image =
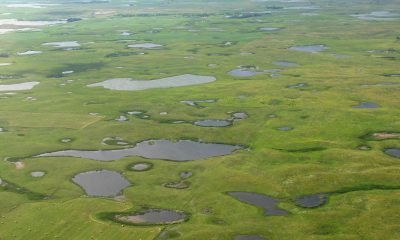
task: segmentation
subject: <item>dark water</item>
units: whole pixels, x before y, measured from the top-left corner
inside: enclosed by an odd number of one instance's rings
[[[188,217],[185,213],[177,211],[170,210],[156,209],[150,209],[136,214],[123,216],[123,215],[116,216],[116,219],[125,222],[136,224],[160,224],[177,223],[182,222]]]
[[[384,150],[385,153],[393,157],[400,158],[400,149],[396,148],[388,148]]]
[[[229,192],[228,194],[233,197],[239,200],[240,201],[259,207],[263,208],[265,210],[264,214],[270,216],[278,216],[287,215],[288,213],[287,211],[277,208],[278,200],[268,196],[260,194],[247,192]]]
[[[72,180],[75,183],[82,187],[85,191],[88,196],[109,197],[113,197],[119,195],[124,188],[130,186],[130,183],[120,174],[116,172],[107,170],[101,170],[99,171],[91,171],[77,174]]]
[[[326,203],[327,199],[327,194],[315,194],[313,195],[308,195],[300,197],[295,200],[297,205],[307,208],[312,208],[320,206]]]
[[[241,149],[240,146],[220,144],[195,142],[190,140],[181,140],[174,142],[167,140],[152,140],[148,141],[139,142],[135,147],[115,150],[99,150],[95,151],[83,150],[67,150],[59,151],[37,155],[36,157],[74,157],[90,159],[101,161],[111,161],[120,159],[129,156],[138,156],[153,159],[159,159],[177,161],[184,161],[199,160],[217,156],[221,156],[231,154],[236,150]]]

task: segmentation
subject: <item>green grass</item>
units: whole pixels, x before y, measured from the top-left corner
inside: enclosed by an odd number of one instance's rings
[[[78,4],[47,0],[43,2],[63,4],[40,9],[6,8],[2,2],[0,12],[14,13],[0,17],[28,20],[54,20],[79,16],[82,21],[48,27],[36,32],[17,32],[0,35],[0,63],[11,62],[16,64],[0,67],[0,85],[34,81],[41,82],[31,90],[9,95],[0,92],[0,129],[0,159],[10,159],[0,162],[0,179],[8,183],[8,187],[0,187],[0,240],[19,239],[136,239],[229,240],[240,234],[256,234],[270,240],[326,240],[330,239],[351,240],[400,239],[399,190],[400,160],[384,154],[382,150],[389,147],[400,147],[399,138],[371,142],[370,132],[400,132],[399,85],[371,86],[380,83],[400,84],[400,78],[383,76],[399,72],[400,45],[398,29],[400,19],[389,21],[366,21],[355,18],[351,14],[383,10],[400,13],[399,0],[371,1],[317,0],[318,10],[283,9],[287,7],[312,5],[312,3],[287,3],[276,1],[225,0],[189,1],[138,0],[133,7],[126,6],[126,1],[114,0],[107,3]],[[202,161],[176,162],[130,157],[110,162],[73,158],[33,158],[36,154],[66,149],[116,149],[121,147],[114,144],[104,145],[101,141],[107,137],[118,137],[132,144],[148,139],[189,139],[246,146],[246,150],[237,151],[231,155],[212,158]],[[90,84],[113,78],[130,78],[144,81],[183,74],[214,75],[218,81],[203,85],[129,92],[85,87]],[[123,198],[114,199],[85,197],[82,189],[70,180],[76,173],[105,168],[119,172],[133,184],[123,191]],[[181,210],[191,215],[187,222],[165,226],[131,226],[114,223],[98,217],[100,213],[136,211],[144,207]],[[236,200],[223,193],[230,191],[255,192],[282,199],[279,207],[289,212],[288,216],[266,217],[260,209]],[[191,124],[170,124],[174,120],[193,121],[207,119],[228,119],[231,112],[246,112],[250,117],[223,128],[198,127]],[[318,193],[332,193],[326,205],[313,209],[299,208],[292,200],[299,196]],[[281,69],[281,77],[272,77],[267,73],[248,78],[233,77],[227,73],[239,66],[256,66],[258,70]],[[323,44],[329,47],[326,51],[313,54],[287,50],[291,45]],[[41,44],[45,42],[72,40],[81,43],[79,50],[66,51]],[[186,189],[165,188],[163,184],[179,181],[181,171],[191,171],[190,187]],[[127,44],[145,42],[163,44],[159,50],[129,49]],[[129,171],[129,165],[140,162],[152,163],[153,168],[145,172]],[[184,105],[179,101],[215,99],[216,103],[201,103],[196,107]],[[356,109],[351,107],[361,102],[371,102],[381,105],[376,109]],[[254,17],[237,17],[242,13],[275,10],[279,11]],[[16,52],[39,49],[43,54],[17,57]],[[299,67],[281,67],[272,64],[280,60],[296,62]],[[283,27],[278,32],[260,32],[260,27]],[[129,116],[125,112],[138,110],[151,117]],[[40,178],[31,178],[31,171],[43,171],[47,174]],[[287,86],[305,82],[308,86],[291,90]],[[126,114],[128,121],[119,123],[113,119]],[[25,168],[17,169],[12,160],[24,162]],[[292,126],[293,131],[277,131],[281,126]],[[368,144],[370,151],[359,150],[358,146]],[[122,29],[131,32],[131,36],[120,36]],[[302,16],[306,12],[318,12],[318,16]],[[367,51],[389,49],[394,51],[372,53]],[[60,142],[65,138],[74,139],[68,143]],[[26,101],[27,97],[34,97],[37,101]],[[70,70],[76,71],[67,75],[61,73]],[[227,42],[232,42],[232,46],[221,46]],[[349,56],[339,59],[336,54]]]

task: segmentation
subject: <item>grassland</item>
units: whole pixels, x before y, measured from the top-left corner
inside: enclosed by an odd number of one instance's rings
[[[400,146],[399,139],[373,141],[362,137],[375,132],[400,132],[400,77],[384,77],[384,74],[400,74],[400,18],[383,21],[362,20],[349,15],[386,10],[400,14],[400,1],[324,1],[290,3],[283,1],[143,1],[131,5],[125,1],[80,4],[66,1],[46,1],[61,4],[42,8],[8,8],[5,3],[0,5],[0,17],[24,20],[57,20],[79,16],[81,21],[45,27],[38,31],[14,32],[0,35],[0,53],[4,54],[0,61],[15,64],[0,67],[0,85],[34,81],[41,82],[31,90],[17,92],[13,95],[0,95],[0,150],[0,178],[15,187],[0,187],[0,239],[74,239],[135,239],[229,240],[240,234],[255,234],[270,240],[310,239],[315,240],[337,239],[350,240],[400,239],[400,193],[399,189],[400,159],[385,155],[382,149]],[[66,149],[114,149],[120,147],[101,144],[105,137],[119,137],[132,143],[150,139],[189,139],[246,146],[247,150],[240,150],[231,155],[184,163],[129,157],[117,161],[105,162],[75,158],[32,158],[36,154]],[[114,91],[101,88],[90,88],[86,85],[114,78],[154,79],[183,74],[214,75],[218,81],[196,86],[138,91]],[[123,199],[85,197],[83,190],[70,180],[75,174],[96,169],[114,170],[123,174],[133,185],[123,191]],[[105,212],[136,211],[144,207],[176,209],[190,213],[190,219],[182,224],[163,226],[125,226],[98,218],[98,214]],[[281,199],[279,207],[291,213],[286,216],[264,216],[262,210],[225,195],[229,191],[255,192]],[[223,128],[200,127],[189,124],[169,124],[172,120],[227,119],[229,112],[246,112],[250,117]],[[327,204],[314,209],[301,208],[293,202],[296,197],[317,193],[332,193]],[[231,76],[226,72],[244,65],[256,66],[259,70],[280,69],[282,76],[272,77],[267,73],[245,78]],[[164,183],[177,181],[181,171],[193,171],[189,188],[181,190],[163,187]],[[319,53],[307,53],[287,50],[292,45],[325,44],[329,49]],[[70,51],[41,44],[60,41],[78,41],[82,46]],[[150,118],[144,119],[128,116],[128,121],[120,122],[113,120],[128,111],[144,110]],[[153,169],[143,172],[128,171],[127,165],[144,161],[152,163]],[[148,42],[164,45],[158,49],[130,49],[127,44]],[[217,99],[217,103],[201,103],[199,107],[187,106],[179,101]],[[381,107],[372,109],[351,108],[361,102],[373,102]],[[298,67],[280,67],[272,63],[280,60],[296,62]],[[40,50],[42,54],[27,56],[16,55],[27,50]],[[47,174],[41,178],[31,178],[31,171],[43,171]],[[273,11],[255,16],[237,17],[244,13]],[[294,9],[289,7],[317,5],[318,9]],[[14,162],[5,159],[18,159],[25,167],[17,169]],[[279,31],[259,31],[263,27],[281,27]],[[306,87],[292,89],[287,87],[306,82]],[[292,131],[278,131],[283,126],[293,127]],[[171,233],[169,237],[159,237],[162,231]],[[59,140],[65,138],[74,139],[66,144]],[[370,146],[370,150],[359,150],[362,145]],[[48,197],[42,200],[35,198],[38,194]],[[121,36],[122,31],[133,33],[128,36]],[[75,71],[70,74],[62,74],[63,71]]]

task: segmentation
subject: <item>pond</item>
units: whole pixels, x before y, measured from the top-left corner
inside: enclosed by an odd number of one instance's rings
[[[35,178],[43,177],[45,174],[45,172],[39,171],[33,171],[35,172],[31,172],[30,175]]]
[[[163,46],[163,45],[151,43],[140,43],[138,44],[132,44],[128,45],[129,48],[133,48],[146,49],[150,49],[159,48]]]
[[[120,78],[112,79],[97,83],[88,85],[90,87],[101,87],[112,90],[129,91],[134,91],[150,89],[157,88],[167,88],[188,86],[208,83],[216,81],[216,78],[212,76],[204,76],[188,74],[176,76],[152,80],[134,80],[127,78]]]
[[[229,126],[233,123],[231,121],[227,120],[198,120],[193,123],[194,125],[204,127],[224,127]]]
[[[367,102],[363,102],[357,105],[351,106],[354,108],[379,108],[379,105],[372,103]]]
[[[254,193],[248,192],[228,192],[228,195],[232,196],[238,200],[264,209],[264,214],[270,216],[278,216],[287,215],[288,213],[287,211],[280,209],[277,206],[278,202],[279,201],[271,197],[261,194]]]
[[[301,46],[293,46],[289,48],[289,50],[298,51],[314,53],[321,52],[327,49],[328,48],[324,45],[305,45]]]
[[[131,224],[136,225],[151,225],[170,224],[174,224],[184,222],[189,216],[185,213],[180,211],[160,209],[150,209],[131,214],[123,214],[115,215],[114,217],[118,222],[122,222]]]
[[[17,55],[20,56],[33,55],[40,54],[43,52],[41,51],[27,50],[29,51],[22,52],[18,52]]]
[[[398,148],[388,148],[384,150],[385,153],[393,157],[400,158],[400,149]]]
[[[181,140],[174,142],[167,140],[151,140],[138,143],[136,147],[112,150],[100,150],[94,151],[86,150],[66,150],[46,153],[35,156],[36,157],[74,157],[90,159],[101,161],[111,161],[130,156],[138,156],[151,159],[158,159],[176,161],[180,162],[183,161],[200,160],[212,157],[227,155],[232,153],[237,150],[242,149],[241,146],[212,143],[205,143],[188,140]]]
[[[250,77],[260,74],[262,74],[262,72],[257,72],[252,70],[242,69],[234,69],[228,72],[231,76],[240,77]]]
[[[145,171],[150,170],[153,166],[153,164],[144,162],[140,162],[142,163],[135,163],[128,166],[129,171],[130,170],[137,171]]]
[[[296,63],[287,61],[274,61],[273,64],[278,66],[293,67],[300,66]]]
[[[313,208],[318,207],[326,203],[327,201],[327,194],[321,193],[320,194],[316,194],[303,196],[300,197],[295,200],[296,204],[302,207],[307,208]]]
[[[44,43],[41,45],[46,46],[51,46],[63,48],[64,47],[69,48],[78,47],[81,45],[76,41],[66,41],[62,42],[50,42]]]
[[[73,177],[72,181],[83,188],[87,196],[102,197],[114,197],[120,195],[122,190],[131,184],[120,174],[118,172],[106,170],[100,170],[98,171],[92,171],[80,173]]]
[[[392,13],[391,13],[388,11],[374,11],[369,13],[363,14],[356,14],[350,15],[357,18],[361,20],[380,21],[394,20],[400,17],[400,14]]]
[[[31,81],[33,82],[27,82],[15,84],[4,85],[0,85],[0,91],[16,91],[29,90],[33,88],[35,86],[39,84],[39,82],[35,81]]]
[[[183,100],[179,102],[187,105],[190,106],[197,106],[201,103],[214,103],[217,101],[213,99],[208,99],[206,100]]]

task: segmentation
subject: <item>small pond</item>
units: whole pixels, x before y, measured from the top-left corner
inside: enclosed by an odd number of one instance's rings
[[[35,81],[31,81],[33,82],[27,82],[15,84],[4,85],[0,85],[0,91],[16,91],[29,90],[33,88],[35,86],[39,84],[39,82]]]
[[[129,224],[138,225],[151,225],[170,224],[174,224],[183,222],[189,217],[186,213],[179,211],[160,209],[150,209],[128,215],[126,214],[115,215],[114,218],[119,222],[124,222]]]
[[[278,202],[279,201],[271,197],[261,194],[254,193],[248,192],[228,192],[229,195],[237,199],[238,200],[264,209],[264,214],[270,216],[278,216],[287,215],[288,213],[287,211],[280,209],[277,206]]]
[[[301,196],[295,200],[296,204],[302,207],[307,208],[313,208],[321,206],[327,202],[327,194],[326,194],[320,193],[322,194],[317,194]]]
[[[106,170],[100,170],[98,171],[92,171],[80,173],[73,177],[72,181],[83,188],[85,192],[88,196],[103,197],[114,197],[120,195],[123,189],[131,185],[121,174],[118,173],[118,172]]]
[[[321,52],[327,49],[328,48],[324,45],[305,45],[301,46],[293,46],[289,48],[289,50],[298,51],[314,53]]]

